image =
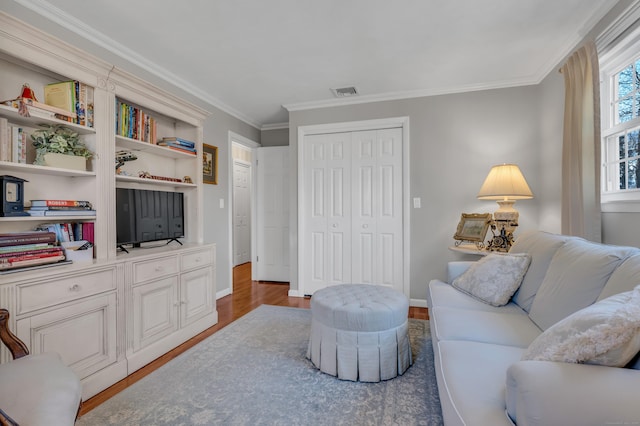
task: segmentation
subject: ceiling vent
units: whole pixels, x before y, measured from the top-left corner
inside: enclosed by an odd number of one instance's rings
[[[352,86],[351,87],[335,88],[331,89],[335,96],[338,97],[346,97],[355,96],[358,94],[356,88]]]

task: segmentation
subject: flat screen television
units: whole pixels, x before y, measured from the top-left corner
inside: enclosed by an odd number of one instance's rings
[[[116,220],[117,246],[124,251],[127,251],[125,246],[139,247],[143,243],[163,240],[167,240],[167,244],[172,241],[182,244],[178,239],[184,237],[184,194],[180,192],[172,192],[123,188],[116,188]]]

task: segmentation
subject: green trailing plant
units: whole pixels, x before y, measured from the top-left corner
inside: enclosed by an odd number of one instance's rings
[[[31,138],[36,149],[36,156],[34,164],[44,164],[44,155],[48,153],[56,153],[90,158],[94,155],[84,144],[80,139],[78,133],[62,125],[53,125],[35,131],[31,133]]]

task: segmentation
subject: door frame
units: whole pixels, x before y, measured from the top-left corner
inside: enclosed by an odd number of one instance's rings
[[[233,254],[233,207],[234,203],[233,196],[233,162],[232,147],[234,143],[240,144],[252,150],[251,203],[251,246],[252,254],[251,258],[253,262],[254,249],[256,238],[255,231],[256,221],[255,214],[255,188],[256,186],[254,168],[255,170],[255,156],[253,152],[254,148],[261,147],[259,143],[232,131],[228,131],[228,189],[229,198],[228,217],[228,233],[227,237],[228,241],[228,270],[230,271],[229,278],[229,294],[233,293],[233,265],[234,261]]]
[[[297,192],[298,200],[304,200],[303,190],[305,137],[309,135],[360,131],[367,130],[375,130],[402,127],[402,168],[403,192],[402,196],[403,216],[403,293],[410,298],[410,182],[410,164],[409,160],[410,146],[409,116],[378,119],[302,126],[298,126],[298,144],[297,169],[298,179]],[[305,259],[304,232],[306,221],[306,207],[300,202],[297,209],[298,228],[297,235],[298,246],[297,259],[300,266],[300,259]],[[297,296],[304,296],[305,288],[301,268],[298,266],[297,277],[298,285]]]

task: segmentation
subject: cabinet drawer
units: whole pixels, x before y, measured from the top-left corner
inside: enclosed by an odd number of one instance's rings
[[[212,252],[209,250],[203,250],[184,254],[182,257],[182,270],[184,271],[206,266],[210,266],[213,261],[212,256]]]
[[[116,288],[116,273],[114,268],[81,274],[73,275],[54,280],[46,281],[40,281],[30,284],[18,285],[17,289],[18,309],[18,314],[20,314],[88,296],[111,290]]]
[[[178,272],[178,261],[177,257],[165,257],[163,258],[134,263],[133,268],[133,277],[134,283],[138,283],[166,276],[166,275],[175,274]]]

